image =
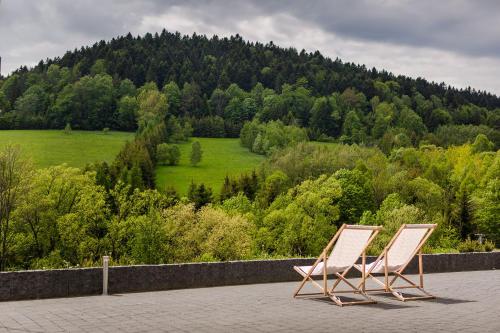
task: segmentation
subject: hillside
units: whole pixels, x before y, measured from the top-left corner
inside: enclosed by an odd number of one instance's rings
[[[118,130],[136,130],[139,122],[146,121],[147,115],[141,115],[140,94],[155,88],[162,94],[151,98],[164,98],[161,115],[165,119],[172,117],[193,128],[195,136],[212,137],[238,137],[245,122],[255,119],[264,122],[279,120],[286,124],[305,128],[310,139],[377,145],[387,152],[397,146],[418,146],[420,141],[445,146],[473,141],[478,134],[484,134],[498,147],[500,143],[500,99],[494,95],[472,89],[460,90],[441,84],[433,83],[420,78],[414,79],[327,58],[320,54],[281,48],[274,45],[246,42],[239,35],[229,38],[208,37],[196,35],[190,37],[165,32],[141,37],[124,36],[69,52],[59,58],[42,61],[32,69],[22,68],[0,82],[0,129],[62,128],[69,122],[74,129],[97,130],[107,127]]]

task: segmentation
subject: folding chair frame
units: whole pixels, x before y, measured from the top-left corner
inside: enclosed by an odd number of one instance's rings
[[[362,272],[362,280],[360,286],[357,287],[347,280],[346,275],[352,268],[354,264],[346,269],[342,274],[334,273],[336,278],[331,288],[328,290],[328,280],[327,267],[328,253],[342,233],[344,229],[355,229],[372,230],[373,232],[363,248],[361,256],[362,256],[362,266],[365,267],[366,263],[366,249],[382,228],[381,226],[374,226],[352,225],[343,224],[315,262],[311,267],[308,273],[295,266],[294,269],[304,278],[294,293],[293,298],[297,297],[318,295],[322,295],[330,298],[336,305],[341,306],[360,304],[372,304],[377,302],[369,297],[364,291],[366,277],[364,272]],[[353,293],[360,294],[366,300],[356,301],[344,302],[336,295],[340,293]],[[312,274],[317,265],[323,261],[323,285],[321,285],[315,280],[313,278]],[[308,281],[322,292],[318,293],[305,293],[299,294],[300,291]],[[353,290],[335,290],[340,283],[340,282],[344,282]]]
[[[391,293],[398,299],[404,302],[406,301],[415,300],[435,299],[435,296],[427,292],[424,288],[423,270],[422,247],[433,232],[437,226],[437,224],[418,225],[404,224],[401,227],[391,240],[384,250],[374,262],[371,267],[365,275],[381,286],[381,289],[363,289],[367,292],[380,292]],[[427,226],[428,230],[410,257],[408,261],[397,270],[392,272],[388,272],[388,252],[396,240],[404,229],[413,228],[422,228]],[[418,285],[405,276],[403,272],[407,267],[416,254],[418,257],[419,281]],[[381,281],[372,274],[372,271],[382,259],[384,262],[384,282]],[[398,292],[397,289],[409,289],[411,288],[415,288],[421,291],[426,296],[416,296],[404,297],[401,292]],[[400,286],[393,286],[398,278],[400,278],[408,283],[408,285]],[[394,276],[389,282],[389,274],[393,274]],[[364,266],[361,270],[365,271]],[[359,270],[361,268],[355,267]],[[362,285],[360,284],[358,288]]]

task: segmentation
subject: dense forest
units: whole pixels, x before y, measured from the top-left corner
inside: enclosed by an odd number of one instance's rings
[[[102,255],[110,254],[114,263],[125,264],[190,262],[317,255],[342,223],[382,224],[385,228],[370,249],[370,254],[378,254],[402,223],[437,223],[438,227],[424,249],[428,253],[493,250],[500,242],[499,222],[500,204],[500,152],[484,152],[481,144],[455,146],[445,149],[431,145],[418,148],[398,148],[388,157],[377,149],[352,145],[305,142],[276,151],[256,172],[227,178],[217,198],[202,184],[192,184],[188,198],[179,198],[174,192],[134,188],[120,180],[111,188],[102,184],[102,173],[61,166],[39,169],[32,169],[14,146],[0,152],[0,189],[4,195],[9,188],[10,196],[0,195],[1,219],[1,269],[46,268],[98,265]],[[488,240],[482,244],[474,240],[474,233],[483,233]]]
[[[402,223],[438,223],[438,228],[425,248],[425,252],[489,251],[500,245],[500,99],[494,95],[469,89],[462,90],[374,70],[304,52],[243,41],[239,36],[221,39],[194,35],[190,37],[165,33],[134,38],[129,35],[70,52],[60,58],[43,61],[32,69],[22,68],[0,82],[0,128],[110,129],[136,131],[135,139],[124,146],[112,163],[98,162],[77,170],[64,165],[41,169],[33,168],[16,146],[8,146],[0,152],[0,270],[97,265],[102,255],[111,254],[114,263],[126,264],[224,260],[317,255],[342,223],[379,224],[385,228],[369,251],[377,254]],[[171,188],[155,188],[155,166],[176,143],[188,140],[191,136],[239,137],[241,145],[268,158],[251,173],[226,178],[221,189],[213,189],[192,182],[187,197],[181,197]],[[474,239],[479,232],[489,240],[482,244]]]
[[[261,122],[280,120],[285,124],[305,128],[310,139],[380,145],[388,153],[393,146],[417,146],[420,141],[445,146],[470,142],[479,134],[484,134],[499,147],[500,143],[500,98],[489,93],[468,89],[459,90],[442,84],[432,83],[420,78],[414,79],[327,58],[320,54],[281,48],[274,45],[246,42],[239,36],[223,38],[194,35],[190,37],[164,31],[160,34],[135,37],[129,35],[68,52],[60,58],[43,60],[32,69],[22,67],[0,82],[0,129],[29,128],[64,128],[68,122],[75,129],[99,130],[106,128],[121,130],[136,130],[139,107],[137,98],[141,87],[154,84],[165,97],[164,117],[176,117],[180,123],[189,123],[195,136],[238,137],[244,123],[255,119]]]

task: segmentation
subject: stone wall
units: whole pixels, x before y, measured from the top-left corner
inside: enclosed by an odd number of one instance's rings
[[[266,260],[238,261],[215,263],[195,263],[160,265],[117,266],[109,268],[109,293],[119,293],[218,286],[244,284],[280,282],[297,280],[301,277],[291,268],[295,265],[308,265],[313,263],[315,259],[284,259],[280,260]],[[0,301],[43,298],[94,295],[102,293],[102,268],[88,268],[86,269],[72,269],[5,272],[0,273]],[[500,268],[500,252],[490,252],[488,253],[440,254],[423,255],[424,272],[431,273],[478,270],[488,270]],[[408,267],[407,273],[417,273],[417,262],[416,257]],[[371,262],[374,258],[369,258],[366,262]]]

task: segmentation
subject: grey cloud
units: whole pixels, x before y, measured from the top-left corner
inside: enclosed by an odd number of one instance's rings
[[[281,12],[286,11],[297,17],[301,18],[317,25],[325,30],[342,36],[364,40],[387,42],[422,47],[429,47],[453,51],[459,53],[474,55],[499,57],[500,51],[500,1],[430,0],[415,1],[395,0],[366,0],[358,1],[340,0],[336,1],[318,0],[319,1],[295,2],[289,6],[283,6],[281,2],[266,2],[254,1],[257,7],[260,3],[267,12]]]

